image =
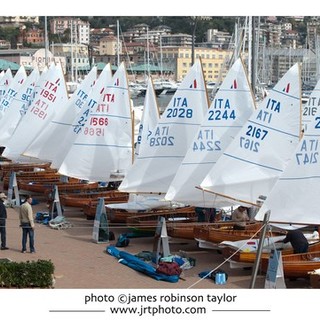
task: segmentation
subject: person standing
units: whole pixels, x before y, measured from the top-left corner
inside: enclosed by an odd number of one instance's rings
[[[5,199],[7,199],[7,197],[3,192],[1,193],[0,194],[0,225],[1,243],[1,250],[6,250],[10,249],[6,246],[6,226],[7,212],[6,208],[4,204]]]
[[[33,210],[31,205],[32,201],[32,199],[31,195],[27,195],[25,199],[25,201],[22,205],[21,204],[19,217],[20,221],[20,225],[22,228],[22,248],[21,252],[26,253],[27,239],[29,236],[29,241],[30,253],[35,253],[34,240],[34,228],[35,224],[34,223]]]

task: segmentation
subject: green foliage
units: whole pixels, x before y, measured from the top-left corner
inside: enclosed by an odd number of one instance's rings
[[[0,39],[3,39],[9,41],[11,44],[11,48],[16,48],[17,44],[17,40],[19,35],[19,28],[17,27],[0,27]]]
[[[195,20],[197,21],[197,26],[195,30],[196,41],[200,42],[204,39],[204,35],[208,28],[212,28],[219,29],[219,31],[224,31],[232,33],[234,29],[235,17],[224,17],[220,16],[214,17],[208,17],[208,19],[202,19],[201,17],[179,16],[106,16],[98,16],[90,17],[76,16],[73,18],[79,18],[90,23],[90,28],[105,28],[111,26],[114,30],[118,20],[122,33],[135,25],[140,24],[147,24],[151,29],[161,25],[165,25],[171,28],[173,33],[181,33],[192,34]],[[40,17],[40,25],[44,23],[44,17]],[[55,18],[56,17],[48,17],[48,26],[50,19]],[[49,35],[50,39],[54,35]],[[64,40],[60,39],[58,40],[64,42]]]
[[[53,287],[54,281],[53,275],[54,271],[54,266],[51,261],[43,260],[36,260],[38,261],[16,262],[0,262],[0,287],[4,287],[8,288],[12,287],[17,288],[29,288],[33,287],[44,288],[49,288]]]

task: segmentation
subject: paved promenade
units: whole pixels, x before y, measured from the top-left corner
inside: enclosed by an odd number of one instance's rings
[[[0,258],[9,258],[14,261],[22,261],[42,259],[49,259],[54,263],[56,283],[54,288],[72,288],[76,289],[99,288],[164,288],[191,288],[195,289],[206,288],[222,288],[245,289],[249,288],[252,270],[230,269],[228,262],[220,267],[230,275],[226,285],[217,285],[210,279],[200,279],[198,275],[201,271],[211,270],[223,263],[223,256],[216,251],[200,249],[195,240],[169,239],[170,252],[177,255],[181,249],[196,260],[196,266],[183,272],[184,280],[180,280],[176,283],[172,283],[156,280],[119,263],[117,259],[104,252],[108,244],[115,245],[118,235],[130,231],[124,227],[118,228],[110,226],[110,230],[115,233],[115,240],[108,243],[96,243],[92,241],[93,225],[94,221],[86,219],[83,213],[77,208],[66,207],[64,215],[72,225],[71,229],[57,230],[41,224],[36,224],[35,231],[35,247],[37,252],[33,254],[21,254],[21,231],[18,220],[18,212],[14,209],[8,207],[7,232],[7,245],[10,249],[6,251],[0,251]],[[152,251],[153,245],[153,237],[147,238],[132,238],[128,247],[118,249],[136,254],[142,251]],[[287,283],[287,287],[308,288],[308,282],[301,280]],[[47,210],[46,205],[41,202],[33,207],[34,213]],[[258,275],[255,288],[264,288],[264,276]]]

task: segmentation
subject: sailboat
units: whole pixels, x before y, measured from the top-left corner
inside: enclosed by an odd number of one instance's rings
[[[318,110],[311,123],[310,121],[303,137],[296,148],[292,157],[282,174],[272,189],[255,217],[257,221],[262,220],[265,213],[270,210],[269,224],[275,224],[282,223],[286,224],[309,225],[319,226],[320,222],[318,189],[320,180],[319,152],[320,148],[320,113]],[[308,253],[300,254],[282,254],[282,260],[283,269],[285,277],[309,277],[309,272],[320,268],[320,246],[318,245],[316,249],[309,248]],[[317,105],[320,91],[320,82],[319,80],[311,96],[318,99],[312,99],[311,104]],[[262,257],[262,269],[266,271],[268,257]]]
[[[152,131],[156,126],[159,120],[160,114],[156,97],[151,76],[148,79],[146,95],[145,96],[142,115],[141,120],[139,126],[139,130],[135,147],[135,158],[139,155],[143,146],[147,144],[148,138]]]
[[[232,268],[247,267],[252,267],[256,259],[260,239],[256,238],[247,239],[235,241],[228,241],[226,240],[219,243],[218,248],[220,249],[225,260],[227,260]],[[264,239],[264,243],[262,249],[262,258],[266,271],[267,263],[272,249],[273,250],[281,250],[282,256],[290,255],[293,254],[293,249],[290,243],[286,243],[280,242],[285,238],[285,234],[281,235],[274,233],[272,229],[272,225],[269,225],[268,236]],[[307,229],[303,231],[305,236],[308,240],[309,244],[309,252],[316,252],[320,250],[319,236],[318,232],[311,232]]]
[[[301,132],[301,123],[300,119],[301,101],[300,66],[297,64],[290,68],[269,94],[260,104],[258,108],[251,116],[235,138],[229,145],[200,185],[201,190],[220,196],[224,196],[231,204],[238,203],[248,207],[259,206],[260,201],[268,195],[292,156],[295,148],[298,144]],[[200,241],[208,240],[207,235],[211,233],[198,230],[196,235]],[[238,240],[237,235],[240,231],[234,230],[234,241]],[[251,234],[247,232],[247,239],[258,230],[254,230]],[[228,238],[231,241],[229,231]],[[218,232],[223,233],[223,229]]]
[[[163,199],[172,179],[184,156],[190,143],[208,108],[208,100],[200,58],[191,68],[161,116],[158,121],[155,128],[148,134],[148,138],[144,140],[143,145],[140,145],[139,153],[119,186],[119,191],[131,193],[128,203],[124,204],[116,204],[108,206],[111,209],[140,210],[142,208],[147,215],[152,210],[157,210],[161,208],[166,208],[169,210],[180,207],[186,207],[184,204],[166,201]]]
[[[267,97],[261,102],[258,108],[251,116],[232,142],[228,146],[216,163],[206,176],[200,185],[202,190],[223,196],[242,205],[256,206],[260,199],[267,196],[292,156],[301,136],[301,81],[299,64],[294,64],[274,87]]]
[[[51,167],[59,169],[67,154],[69,150],[84,126],[88,120],[91,109],[98,104],[101,94],[107,90],[107,86],[111,83],[112,77],[111,64],[106,64],[102,71],[94,83],[91,83],[90,75],[86,81],[89,81],[84,84],[85,88],[80,87],[78,92],[81,97],[76,100],[75,105],[76,108],[69,111],[68,115],[69,122],[67,130],[63,130],[65,135],[62,141],[59,141],[59,151],[54,154],[51,163]],[[96,68],[94,68],[93,73],[90,73],[92,77],[96,72]],[[73,115],[71,117],[70,111]]]
[[[90,181],[116,181],[122,178],[131,164],[133,156],[132,151],[132,117],[130,99],[127,78],[125,67],[123,61],[112,78],[112,83],[107,86],[107,90],[102,94],[100,99],[97,104],[93,107],[84,126],[77,136],[59,169],[59,173],[68,176]]]
[[[1,78],[0,79],[0,100],[1,102],[2,98],[5,94],[13,79],[12,71],[9,67],[3,74]]]
[[[66,87],[64,81],[64,76],[62,70],[61,65],[55,65],[53,62],[48,71],[44,75],[41,80],[33,101],[26,113],[21,120],[13,134],[7,143],[3,155],[11,160],[23,162],[37,162],[37,160],[28,158],[21,155],[25,149],[46,126],[67,100],[67,96]]]
[[[230,205],[224,198],[219,198],[195,188],[195,186],[199,185],[228,145],[244,124],[255,109],[255,103],[251,89],[243,63],[239,57],[231,67],[219,90],[211,104],[206,116],[200,126],[165,196],[165,200],[174,200],[187,204],[204,208],[219,208]],[[194,239],[193,228],[196,226],[207,225],[209,221],[203,223],[201,222],[189,223],[177,222],[167,223],[168,234],[174,237]]]
[[[93,84],[96,80],[97,70],[94,66],[89,73],[77,88],[73,95],[65,103],[55,115],[42,132],[36,137],[31,142],[26,148],[23,153],[23,155],[40,159],[51,163],[55,157],[63,153],[62,147],[67,136],[67,134],[75,118],[80,111],[86,100]]]
[[[13,78],[11,82],[7,87],[6,91],[5,92],[2,96],[0,100],[0,119],[2,119],[3,118],[5,113],[10,106],[11,103],[14,98],[19,90],[21,86],[27,77],[26,72],[23,66],[21,66]]]
[[[160,115],[157,102],[156,95],[154,90],[152,78],[150,76],[148,79],[148,84],[146,94],[144,100],[143,110],[136,143],[134,153],[136,158],[139,154],[143,153],[144,144],[145,146],[152,131],[156,126],[159,120]],[[126,202],[114,203],[106,205],[107,209],[112,211],[111,215],[113,220],[119,222],[119,221],[126,222],[126,218],[131,216],[130,212],[144,211],[148,211],[153,209],[159,207],[158,197],[154,198],[148,199],[141,195],[131,194],[129,198]],[[168,206],[168,203],[161,203],[161,205]]]
[[[188,204],[203,207],[222,207],[226,205],[225,203],[218,204],[215,197],[208,193],[205,193],[194,187],[200,184],[222,153],[233,139],[255,109],[255,105],[252,93],[243,64],[242,60],[239,58],[230,69],[214,99],[188,150],[165,196],[165,200],[174,200]]]
[[[155,129],[151,133],[146,143],[143,147],[144,152],[139,154],[120,185],[118,190],[133,193],[144,193],[148,194],[153,193],[166,193],[175,174],[192,140],[208,109],[208,100],[200,59],[191,68],[176,92],[173,96],[164,112],[160,118]]]
[[[38,81],[39,77],[39,72],[37,68],[34,68],[30,75],[25,79],[16,93],[11,100],[10,103],[7,107],[5,112],[3,116],[0,120],[0,145],[5,145],[6,143],[13,133],[22,117],[26,112],[32,101],[33,94],[35,86]]]

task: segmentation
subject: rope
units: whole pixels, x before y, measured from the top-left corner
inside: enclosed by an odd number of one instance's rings
[[[188,287],[187,289],[191,289],[192,288],[199,283],[205,279],[209,276],[215,271],[225,264],[227,262],[243,248],[246,244],[245,242],[243,245],[238,248],[235,252],[221,263],[216,267],[210,271],[208,273],[206,276],[200,279],[193,284]],[[249,240],[251,240],[261,231],[264,226],[263,224],[260,229],[258,229],[255,233]]]

